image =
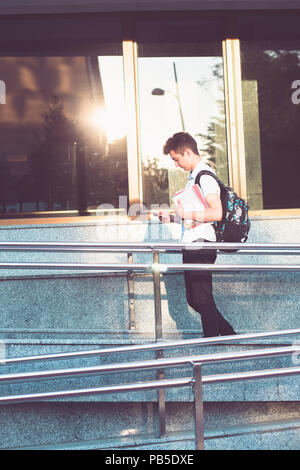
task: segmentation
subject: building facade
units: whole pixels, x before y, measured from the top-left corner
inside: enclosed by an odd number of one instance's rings
[[[151,209],[172,207],[172,194],[185,184],[186,174],[175,168],[161,150],[167,138],[181,129],[195,136],[201,154],[222,179],[249,201],[252,224],[249,240],[253,242],[298,242],[300,226],[300,193],[298,184],[300,141],[299,125],[300,119],[300,2],[272,0],[171,0],[152,1],[110,0],[1,0],[0,13],[0,241],[71,241],[138,241],[177,240],[179,235],[175,224],[162,226],[149,216]],[[1,268],[0,338],[7,357],[15,357],[149,341],[155,338],[152,278],[146,276],[132,277],[123,273],[116,274],[7,269]],[[0,448],[40,446],[48,447],[63,443],[103,439],[157,433],[158,424],[155,417],[156,395],[143,393],[138,396],[123,395],[106,399],[98,398],[2,407],[0,411]],[[205,393],[206,419],[209,424],[219,422],[221,430],[212,430],[207,436],[207,447],[238,448],[299,448],[299,378],[295,377],[262,382],[261,387],[250,382],[209,390]],[[216,275],[215,280],[215,298],[220,309],[238,333],[298,328],[299,274],[295,273],[251,273]],[[186,305],[182,273],[162,276],[162,310],[163,338],[189,338],[201,335],[201,321]],[[169,433],[193,428],[191,394],[174,390],[166,394]],[[125,253],[67,253],[62,259],[67,262],[128,262]],[[29,253],[0,251],[1,261],[63,262],[59,253]],[[218,262],[249,263],[278,262],[278,256],[254,255],[218,255]],[[99,384],[94,376],[79,384],[88,387]],[[145,262],[145,254],[136,253],[132,261]],[[45,382],[40,382],[35,390],[48,390]],[[291,358],[276,361],[278,367],[284,366]],[[162,255],[163,260],[176,259],[178,255]],[[171,448],[172,442],[166,440],[160,448]],[[100,383],[111,383],[113,378],[105,376]],[[186,448],[193,448],[192,438],[188,438]],[[173,443],[184,446],[179,436]],[[284,262],[295,258],[283,255]],[[273,437],[281,431],[279,442]],[[8,392],[1,385],[1,395]],[[96,357],[89,365],[98,364]]]
[[[278,8],[268,9],[267,2],[263,2],[266,9],[257,10],[257,2],[239,2],[243,9],[235,9],[232,2],[221,2],[223,8],[216,9],[216,2],[176,2],[172,11],[167,2],[160,2],[159,12],[142,1],[136,10],[131,2],[111,2],[111,12],[107,3],[94,1],[88,5],[78,2],[67,2],[55,10],[52,2],[34,2],[23,11],[20,1],[17,7],[1,5],[1,103],[0,107],[1,151],[1,193],[0,198],[1,224],[10,219],[54,218],[100,216],[105,205],[118,214],[126,207],[138,202],[149,210],[152,204],[170,204],[173,191],[181,187],[185,177],[162,153],[163,144],[168,137],[179,130],[187,130],[197,139],[201,153],[222,178],[248,199],[252,215],[297,215],[300,203],[297,184],[299,139],[297,130],[300,98],[298,72],[299,63],[298,10],[287,10],[287,3],[271,2]]]

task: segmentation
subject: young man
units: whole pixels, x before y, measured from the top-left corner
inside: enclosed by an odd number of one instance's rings
[[[216,240],[213,222],[221,220],[222,216],[222,208],[219,185],[213,177],[208,175],[202,175],[200,179],[200,185],[208,206],[201,211],[186,211],[181,205],[175,206],[176,218],[172,218],[168,215],[161,217],[163,222],[179,221],[182,225],[182,236],[181,241],[185,243],[200,242],[215,242]],[[232,327],[224,318],[217,308],[213,297],[212,284],[212,271],[184,271],[187,303],[201,315],[204,337],[223,335],[231,335],[235,333]],[[194,185],[197,174],[202,170],[208,170],[212,172],[212,168],[205,164],[199,154],[196,141],[188,133],[180,132],[170,137],[164,146],[164,153],[172,158],[176,166],[190,172],[186,188]],[[217,253],[215,249],[183,250],[183,263],[211,264],[215,262]],[[189,225],[185,224],[184,220],[193,221]]]

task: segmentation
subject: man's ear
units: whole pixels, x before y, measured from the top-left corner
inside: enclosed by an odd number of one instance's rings
[[[186,156],[190,157],[191,155],[192,157],[193,153],[191,149],[187,148],[186,148],[183,155]]]

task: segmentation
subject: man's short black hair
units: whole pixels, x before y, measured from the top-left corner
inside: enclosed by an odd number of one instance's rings
[[[178,132],[168,139],[163,148],[163,151],[165,155],[169,155],[171,150],[176,151],[174,152],[183,154],[184,152],[187,148],[193,151],[193,153],[200,155],[199,154],[197,144],[195,140],[189,133],[185,132]]]

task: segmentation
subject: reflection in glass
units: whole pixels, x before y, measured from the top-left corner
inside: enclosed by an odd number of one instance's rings
[[[117,208],[119,207],[119,196],[128,196],[127,150],[124,88],[123,83],[123,61],[122,56],[100,56],[94,70],[94,97],[99,99],[94,99],[94,106],[90,116],[90,123],[100,139],[100,150],[96,148],[92,155],[90,154],[87,164],[87,204],[89,209],[95,209],[102,204],[110,204]]]
[[[245,139],[248,197],[251,209],[275,209],[300,207],[300,198],[298,176],[300,169],[300,136],[299,132],[300,108],[298,104],[293,102],[293,95],[295,91],[292,87],[293,82],[299,77],[300,65],[300,42],[288,42],[283,40],[279,43],[271,41],[241,41]]]
[[[122,56],[94,56],[88,57],[0,57],[1,79],[6,83],[6,104],[0,106],[0,132],[1,138],[0,161],[0,211],[3,218],[43,212],[52,213],[71,211],[70,213],[88,214],[90,209],[96,209],[99,204],[105,203],[118,204],[118,194],[128,195],[126,135],[121,126],[120,110],[122,103],[119,90],[123,90]],[[112,96],[118,97],[119,108],[117,109]]]
[[[197,141],[199,150],[204,159],[214,168],[223,180],[227,181],[227,158],[225,122],[222,57],[139,57],[138,65],[141,135],[141,152],[143,171],[144,193],[145,205],[170,203],[173,193],[185,185],[187,174],[176,167],[168,157],[162,155],[162,147],[168,137],[179,131],[186,131],[193,135]]]

